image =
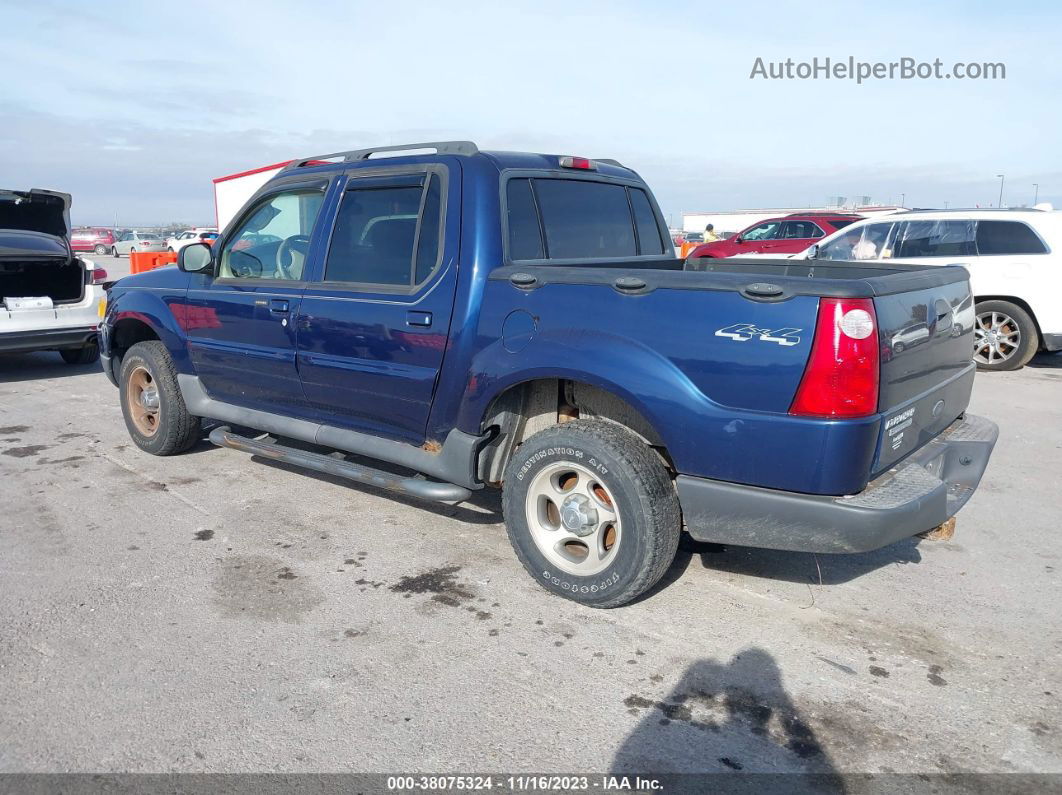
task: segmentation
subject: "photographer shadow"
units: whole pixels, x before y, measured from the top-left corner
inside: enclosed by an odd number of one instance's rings
[[[609,769],[614,775],[659,775],[669,779],[667,791],[715,790],[761,792],[776,788],[793,791],[843,792],[840,776],[817,735],[785,691],[776,661],[766,650],[754,647],[743,651],[726,664],[703,658],[690,666],[668,694],[662,700],[634,693],[624,700],[630,712],[641,715],[641,721],[620,745]],[[748,773],[778,775],[776,782],[762,775],[749,777]]]

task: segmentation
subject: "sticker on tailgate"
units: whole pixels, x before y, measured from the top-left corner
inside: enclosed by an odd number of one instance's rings
[[[739,323],[715,330],[715,336],[724,337],[740,342],[744,342],[756,338],[766,342],[773,342],[785,347],[797,345],[801,339],[798,335],[803,329],[797,328],[783,328],[775,330],[760,328],[748,323]]]
[[[884,427],[889,438],[892,449],[897,450],[902,445],[904,436],[904,431],[913,424],[913,418],[917,409],[912,407],[886,420]]]

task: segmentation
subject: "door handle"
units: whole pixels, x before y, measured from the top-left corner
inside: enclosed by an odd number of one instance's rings
[[[273,314],[287,314],[289,311],[289,301],[285,299],[271,299],[269,303],[269,311]]]
[[[407,317],[406,321],[408,326],[430,327],[432,322],[432,313],[424,311],[411,311],[407,311]]]

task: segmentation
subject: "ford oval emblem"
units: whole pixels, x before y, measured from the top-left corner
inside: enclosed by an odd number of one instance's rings
[[[945,401],[941,399],[936,402],[933,406],[931,411],[933,418],[939,418],[943,411],[945,405]]]

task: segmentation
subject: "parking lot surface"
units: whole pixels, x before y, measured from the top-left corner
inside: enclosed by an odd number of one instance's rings
[[[660,585],[633,606],[598,612],[549,595],[534,584],[515,559],[501,523],[499,496],[489,491],[458,507],[428,506],[322,476],[306,475],[202,442],[186,455],[158,459],[137,451],[127,436],[115,391],[95,366],[68,367],[53,353],[0,357],[0,771],[202,771],[557,772],[623,771],[1062,772],[1062,629],[1059,549],[1062,357],[1041,356],[1021,372],[978,375],[971,410],[1000,424],[1000,443],[980,489],[960,514],[952,542],[907,541],[862,556],[826,556],[707,546],[681,554]],[[128,265],[105,257],[98,261],[116,276]]]

